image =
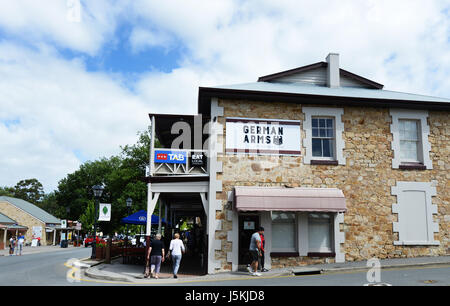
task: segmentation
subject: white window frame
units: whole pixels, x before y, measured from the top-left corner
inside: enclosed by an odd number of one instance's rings
[[[432,183],[426,182],[405,182],[399,181],[396,186],[391,187],[391,194],[397,197],[397,203],[392,204],[392,212],[398,214],[398,222],[393,222],[393,232],[398,232],[399,240],[394,242],[394,245],[440,245],[439,241],[434,240],[434,233],[439,232],[439,226],[438,222],[433,222],[433,214],[438,214],[437,205],[432,205],[432,197],[437,195],[436,188],[432,186]],[[413,191],[425,192],[425,201],[426,215],[421,217],[426,218],[427,230],[427,241],[411,240],[406,240],[405,236],[408,230],[408,236],[410,236],[411,227],[408,228],[404,218],[407,214],[412,213],[408,206],[408,204],[403,197],[405,192],[409,192]]]
[[[336,138],[335,131],[336,133],[335,124],[335,117],[323,116],[312,116],[311,121],[311,130],[315,129],[312,125],[312,120],[317,119],[332,119],[333,121],[333,127],[332,125],[333,131],[333,137],[326,137],[328,136],[323,137],[319,136],[311,136],[311,150],[312,148],[312,141],[314,138],[317,139],[331,139],[333,144],[332,148],[333,152],[331,153],[333,153],[331,157],[327,157],[319,156],[321,157],[315,156],[311,158],[318,160],[335,160],[336,154]],[[323,153],[323,145],[322,147],[322,155]],[[320,127],[317,128],[320,130]]]
[[[392,168],[397,169],[404,163],[409,163],[413,162],[423,164],[428,169],[433,169],[429,153],[431,150],[431,146],[428,139],[430,133],[430,129],[427,122],[428,115],[428,111],[424,110],[412,110],[394,109],[390,109],[390,114],[392,117],[392,122],[390,126],[391,132],[393,136],[391,146],[395,157],[392,160]],[[401,159],[399,123],[399,120],[413,120],[418,121],[418,138],[419,136],[418,155],[419,161],[403,160]]]
[[[340,108],[312,107],[303,107],[302,111],[305,115],[305,119],[303,123],[303,128],[306,134],[306,136],[303,141],[303,145],[305,149],[305,154],[303,160],[303,164],[311,164],[311,160],[330,160],[337,161],[339,165],[345,165],[346,161],[344,156],[343,151],[345,147],[345,143],[342,135],[344,131],[344,124],[342,121],[342,117],[344,110]],[[312,121],[313,117],[330,117],[334,119],[334,159],[319,157],[312,157]]]
[[[271,232],[271,237],[273,237],[273,228],[274,222],[272,219],[272,213],[276,212],[279,213],[292,213],[294,216],[294,224],[293,229],[294,233],[294,247],[292,248],[274,248],[273,244],[273,240],[272,239],[271,248],[271,252],[273,252],[278,253],[276,252],[284,253],[282,252],[291,253],[298,252],[298,214],[294,212],[288,211],[272,211],[270,215],[271,221],[271,228],[272,234]]]

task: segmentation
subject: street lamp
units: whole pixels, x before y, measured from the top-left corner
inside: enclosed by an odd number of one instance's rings
[[[126,204],[128,213],[128,217],[129,216],[131,212],[132,200],[130,197],[126,199]],[[128,244],[129,227],[129,225],[127,222],[127,226],[126,241],[126,248]]]
[[[92,250],[91,259],[95,259],[96,257],[96,247],[97,235],[96,237],[97,229],[98,205],[99,201],[99,200],[103,192],[104,188],[102,185],[95,185],[92,187],[95,199],[95,203],[94,222],[94,239],[92,243]]]

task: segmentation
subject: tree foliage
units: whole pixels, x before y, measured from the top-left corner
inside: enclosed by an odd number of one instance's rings
[[[111,222],[97,222],[99,230],[108,233],[124,230],[124,227],[119,220],[128,215],[126,204],[126,198],[133,199],[132,213],[146,208],[147,200],[147,187],[145,179],[145,171],[149,161],[150,129],[146,130],[138,133],[138,140],[136,144],[121,146],[121,152],[118,156],[104,157],[98,160],[85,162],[74,172],[69,174],[59,182],[57,190],[48,194],[44,193],[42,185],[37,179],[30,179],[22,180],[13,187],[0,187],[0,196],[4,195],[23,199],[35,204],[58,218],[72,220],[79,220],[82,224],[84,230],[90,231],[93,225],[95,204],[92,186],[101,184],[105,187],[99,203],[108,203],[112,204]],[[160,147],[159,141],[155,140],[155,147]]]
[[[92,186],[102,184],[105,188],[102,196],[100,200],[101,203],[109,203],[112,205],[110,222],[98,222],[97,225],[102,232],[109,233],[122,229],[120,220],[127,215],[126,199],[130,197],[133,201],[132,208],[132,213],[146,208],[147,196],[147,186],[145,180],[145,171],[149,161],[150,134],[150,130],[138,132],[138,140],[136,144],[121,147],[121,155],[83,163],[78,170],[73,173],[69,174],[59,182],[56,198],[59,205],[65,207],[70,207],[70,211],[67,215],[68,219],[80,221],[86,229],[91,229],[93,222],[93,208],[88,206],[93,204],[94,197],[92,190]],[[83,221],[87,222],[86,227],[84,226]]]

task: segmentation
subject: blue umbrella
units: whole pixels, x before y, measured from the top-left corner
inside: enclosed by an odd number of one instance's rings
[[[131,215],[121,219],[121,223],[126,224],[146,225],[147,221],[147,214],[146,210],[141,210]],[[155,224],[159,223],[159,216],[153,215],[151,217],[151,224]],[[163,217],[162,219],[162,223],[166,223],[165,219]]]

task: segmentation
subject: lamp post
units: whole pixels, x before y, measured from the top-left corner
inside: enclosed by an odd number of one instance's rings
[[[95,185],[92,187],[95,199],[95,203],[94,222],[94,238],[92,244],[92,252],[91,259],[95,259],[96,257],[96,247],[97,235],[96,237],[97,231],[97,226],[98,208],[99,200],[102,194],[104,187],[101,185]]]
[[[128,215],[129,216],[131,212],[132,200],[130,197],[126,199],[126,203]],[[126,247],[128,246],[128,242],[129,228],[129,224],[127,224],[126,242]]]

